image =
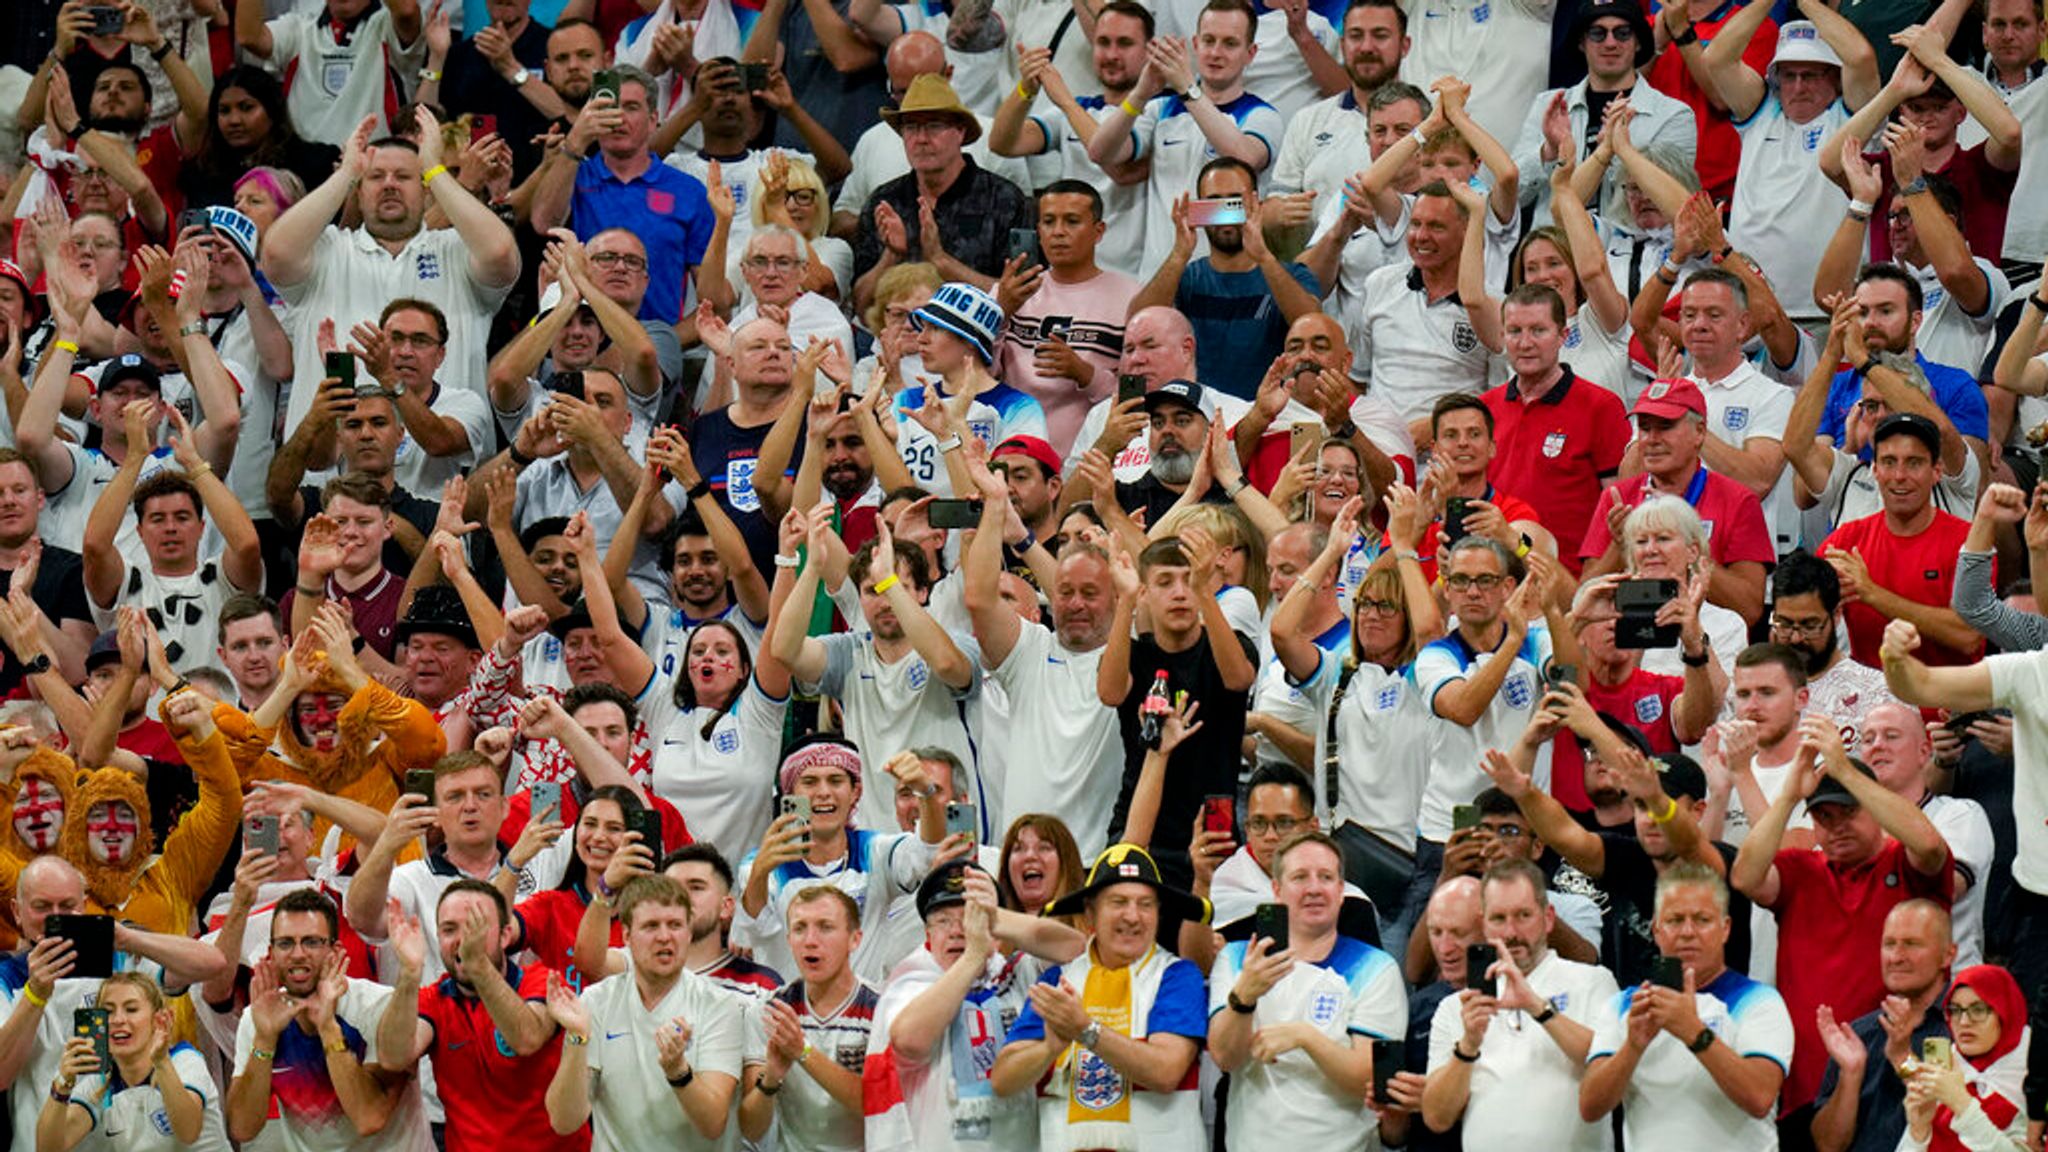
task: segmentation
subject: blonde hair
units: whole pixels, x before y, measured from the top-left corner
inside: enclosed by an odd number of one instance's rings
[[[943,276],[934,263],[914,262],[897,265],[885,272],[877,280],[872,300],[862,319],[870,333],[878,335],[883,329],[888,306],[919,288],[934,292],[945,282]]]
[[[148,1002],[153,1013],[168,1010],[168,1002],[159,984],[147,975],[138,971],[122,971],[105,978],[95,998],[95,1005],[104,1006],[109,991],[120,986],[131,986],[137,989]]]
[[[817,207],[806,239],[815,240],[825,236],[831,213],[826,185],[811,163],[793,156],[788,156],[786,189],[792,191],[809,189],[815,193]],[[767,197],[756,195],[750,207],[750,213],[753,223],[757,229],[768,223],[766,215]]]
[[[1269,590],[1265,556],[1266,542],[1243,513],[1234,507],[1208,503],[1203,503],[1179,509],[1161,520],[1162,539],[1176,537],[1189,525],[1197,526],[1207,531],[1219,547],[1242,548],[1245,554],[1243,584],[1254,596],[1262,610],[1266,607]]]

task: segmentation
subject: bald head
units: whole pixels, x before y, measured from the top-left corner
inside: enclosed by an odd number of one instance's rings
[[[1456,988],[1465,985],[1465,949],[1470,945],[1483,942],[1482,888],[1478,879],[1469,875],[1456,877],[1440,884],[1432,894],[1425,911],[1424,922],[1432,954],[1441,976]]]
[[[1195,336],[1189,320],[1178,310],[1163,305],[1142,309],[1127,321],[1124,343],[1124,357],[1119,371],[1145,377],[1151,388],[1175,379],[1193,379],[1195,375]]]
[[[1895,701],[1888,701],[1866,711],[1859,732],[1857,753],[1887,789],[1912,800],[1918,801],[1925,792],[1925,768],[1932,755],[1932,743],[1919,710]]]
[[[892,88],[898,92],[906,92],[916,76],[933,73],[950,77],[952,70],[947,62],[944,44],[929,32],[915,31],[897,37],[891,44],[885,57],[885,68]]]
[[[44,922],[49,915],[60,913],[77,913],[85,910],[85,879],[78,869],[61,856],[46,854],[34,858],[18,873],[15,897],[15,914],[24,939],[32,942],[42,939]]]

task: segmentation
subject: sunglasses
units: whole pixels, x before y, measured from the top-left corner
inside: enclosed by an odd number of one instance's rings
[[[1626,43],[1633,42],[1635,38],[1635,31],[1632,26],[1623,24],[1612,26],[1594,25],[1586,31],[1586,39],[1594,43],[1602,43],[1611,38],[1618,43]]]

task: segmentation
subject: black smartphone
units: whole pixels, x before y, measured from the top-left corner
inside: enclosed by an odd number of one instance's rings
[[[1395,1040],[1372,1040],[1371,1045],[1372,1073],[1372,1102],[1384,1104],[1388,1102],[1388,1086],[1391,1080],[1400,1070],[1404,1053],[1402,1042]]]
[[[1134,400],[1141,400],[1147,393],[1147,382],[1145,376],[1134,374],[1120,374],[1118,380],[1117,403],[1121,404]]]
[[[405,772],[403,788],[405,793],[418,795],[431,804],[435,798],[434,775],[433,769],[410,769]]]
[[[248,817],[245,823],[244,851],[253,854],[276,854],[280,846],[280,828],[279,817],[273,814],[253,814]]]
[[[1498,950],[1494,945],[1482,943],[1466,946],[1466,972],[1465,983],[1468,988],[1480,988],[1490,992],[1493,986],[1485,984],[1487,971],[1500,959]]]
[[[194,229],[207,229],[210,225],[210,219],[207,210],[202,208],[188,208],[179,214],[176,236],[181,237],[188,231]]]
[[[1289,932],[1288,909],[1284,904],[1268,902],[1258,905],[1254,914],[1254,935],[1272,941],[1266,954],[1271,955],[1289,948],[1290,939]]]
[[[1654,985],[1682,991],[1684,986],[1684,964],[1678,957],[1658,956],[1652,960],[1649,979]]]
[[[1022,227],[1009,229],[1009,257],[1014,258],[1020,255],[1026,256],[1025,267],[1042,265],[1044,261],[1039,235],[1035,227]]]
[[[945,804],[945,831],[947,836],[964,835],[971,842],[977,842],[979,838],[979,823],[977,806],[973,803],[956,801]]]
[[[805,832],[801,842],[807,847],[810,842],[809,825],[812,818],[812,806],[809,796],[785,795],[781,798],[780,809],[782,814],[796,816],[805,828]]]
[[[90,35],[105,37],[119,36],[125,30],[126,16],[124,9],[117,6],[94,6],[87,9],[93,19]]]
[[[627,822],[628,829],[640,833],[642,841],[647,847],[656,866],[665,854],[664,850],[661,818],[658,812],[650,808],[643,807],[628,815]]]
[[[352,354],[342,351],[328,352],[324,358],[326,377],[340,380],[345,387],[354,389],[356,381],[356,360]]]
[[[81,978],[106,978],[114,973],[114,922],[111,916],[96,914],[53,914],[45,919],[44,934],[71,941],[74,952],[74,966],[69,976]]]
[[[608,95],[615,103],[620,95],[620,74],[617,70],[608,69],[597,72],[592,81],[591,98]]]
[[[1452,816],[1452,832],[1480,827],[1482,814],[1476,805],[1468,804],[1454,805]]]
[[[736,65],[738,77],[744,90],[750,94],[766,90],[769,84],[769,65],[764,62],[741,62]]]
[[[1672,579],[1633,579],[1622,581],[1615,586],[1614,601],[1619,616],[1615,626],[1615,647],[1622,649],[1651,649],[1672,647],[1679,642],[1680,626],[1675,623],[1659,626],[1655,619],[1658,612],[1679,594],[1679,581]]]
[[[979,499],[935,499],[927,507],[928,522],[935,529],[971,529],[979,526],[985,502]]]
[[[1966,739],[1970,738],[1969,730],[1972,725],[1980,721],[1989,721],[1995,719],[1997,714],[1989,711],[1978,711],[1953,715],[1943,723],[1958,738]]]
[[[1453,544],[1466,535],[1464,523],[1470,501],[1464,497],[1452,496],[1446,498],[1441,533],[1442,540],[1447,545]]]
[[[74,1010],[74,1036],[90,1039],[98,1062],[98,1071],[104,1073],[110,1070],[111,1063],[109,1043],[110,1035],[110,1013],[108,1009],[97,1007],[81,1007]]]

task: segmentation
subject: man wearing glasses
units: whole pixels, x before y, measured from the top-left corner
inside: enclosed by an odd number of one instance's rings
[[[1252,915],[1260,903],[1274,902],[1273,861],[1279,847],[1301,833],[1322,831],[1314,810],[1313,789],[1307,776],[1291,765],[1269,764],[1259,767],[1251,777],[1247,791],[1244,824],[1245,842],[1218,864],[1215,854],[1202,851],[1210,836],[1198,833],[1193,855],[1195,872],[1194,893],[1209,898],[1214,909],[1212,921],[1221,927]],[[1344,887],[1344,899],[1364,898],[1364,893],[1348,883]]]
[[[404,431],[394,457],[391,474],[397,486],[426,500],[438,501],[449,478],[471,469],[487,456],[480,449],[494,444],[492,415],[484,397],[471,387],[444,387],[438,377],[447,355],[448,319],[439,307],[422,299],[401,298],[384,307],[378,326],[357,325],[351,350],[364,361],[382,393],[390,398]]]
[[[1770,640],[1798,652],[1806,661],[1808,700],[1804,711],[1825,716],[1834,721],[1852,752],[1856,749],[1862,721],[1877,706],[1894,701],[1880,671],[1850,659],[1848,649],[1840,641],[1841,585],[1834,567],[1803,549],[1787,555],[1771,575],[1772,609],[1769,618]]]
[[[819,293],[805,290],[806,248],[804,238],[787,226],[772,223],[756,229],[746,243],[740,269],[752,301],[733,314],[729,327],[734,331],[758,316],[783,314],[792,346],[801,351],[814,339],[829,342],[837,340],[850,359],[854,350],[852,328],[835,303]]]

